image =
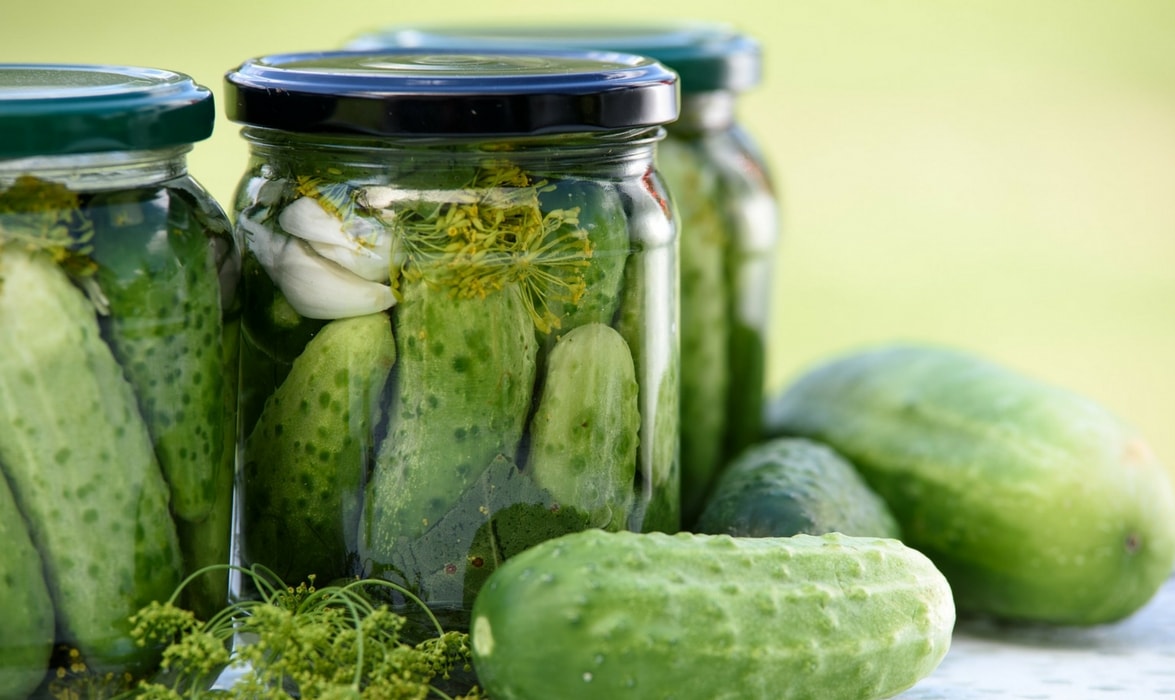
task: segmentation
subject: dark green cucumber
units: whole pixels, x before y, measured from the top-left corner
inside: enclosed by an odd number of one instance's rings
[[[534,326],[518,288],[510,286],[481,298],[455,298],[447,288],[434,289],[423,282],[405,283],[402,300],[395,308],[398,369],[387,434],[380,446],[368,490],[361,536],[364,559],[377,566],[390,561],[398,540],[417,537],[444,515],[499,454],[513,460],[529,411],[535,378],[536,346]]]
[[[374,428],[380,415],[379,398],[397,356],[389,317],[382,313],[331,321],[308,343],[284,381],[267,402],[256,425],[243,446],[242,475],[244,557],[252,564],[262,563],[292,585],[314,575],[323,582],[351,574],[347,559],[354,556],[368,458],[374,450]]]
[[[92,305],[48,257],[6,247],[0,255],[0,371],[0,462],[41,557],[57,614],[58,641],[78,648],[91,669],[120,669],[150,660],[154,650],[138,646],[130,637],[129,617],[150,601],[167,599],[178,584],[182,565],[178,542],[168,505],[169,495],[132,389],[101,335]]]
[[[215,238],[208,236],[209,225],[176,194],[159,190],[134,190],[95,197],[88,208],[98,230],[91,243],[101,289],[110,309],[102,330],[137,394],[141,411],[151,433],[158,458],[172,492],[171,508],[178,517],[194,522],[202,520],[213,507],[220,470],[232,466],[223,464],[221,445],[232,439],[235,413],[224,406],[222,355],[223,334],[220,278]]]
[[[872,699],[893,696],[929,674],[948,652],[955,616],[948,583],[925,556],[895,540],[828,535],[781,538],[741,538],[688,534],[609,532],[594,529],[573,533],[538,545],[506,561],[486,582],[474,605],[470,635],[474,666],[481,684],[495,700],[634,698],[649,700],[825,700],[832,698]]]
[[[0,550],[0,608],[3,612],[3,622],[0,626],[0,698],[28,698],[46,675],[54,639],[54,609],[43,573],[42,559],[31,539],[23,517],[4,478],[0,475]]]
[[[1066,624],[1090,624],[1118,620],[1141,608],[1168,578],[1175,563],[1175,486],[1142,437],[1096,402],[969,354],[934,346],[898,345],[859,351],[833,359],[805,373],[768,405],[766,423],[771,434],[804,436],[827,443],[850,460],[888,504],[899,521],[904,541],[929,555],[952,583],[960,610],[1003,617]]]
[[[731,387],[730,337],[732,304],[727,276],[730,241],[725,221],[720,210],[719,184],[715,173],[696,150],[698,144],[668,138],[658,147],[658,163],[668,163],[661,171],[674,198],[680,218],[680,281],[681,425],[689,427],[681,432],[681,492],[683,521],[692,523],[700,512],[714,480],[725,462],[724,445],[727,428],[727,397]]]
[[[625,528],[633,499],[640,416],[637,404],[638,389],[632,357],[624,339],[608,325],[594,323],[576,327],[558,340],[548,358],[546,376],[538,406],[530,423],[530,446],[526,469],[534,480],[553,495],[559,506],[570,506],[589,514],[591,526],[613,529]]]
[[[798,534],[816,535],[834,532],[855,536],[898,538],[901,531],[887,505],[865,482],[853,465],[826,445],[799,438],[777,438],[749,447],[723,470],[693,530],[700,533],[755,537],[788,536]]]

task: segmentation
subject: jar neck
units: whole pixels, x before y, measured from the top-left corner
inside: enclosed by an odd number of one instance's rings
[[[190,144],[163,149],[136,151],[119,151],[30,157],[0,161],[0,187],[7,187],[20,176],[32,175],[41,179],[60,183],[73,190],[86,191],[98,191],[151,185],[185,176],[187,172],[187,154],[191,149]]]
[[[535,174],[576,174],[595,177],[623,178],[643,175],[652,166],[655,144],[666,134],[661,127],[633,130],[523,137],[399,138],[328,134],[304,134],[252,127],[241,130],[254,159],[269,168],[280,168],[284,162],[301,175],[322,168],[327,173],[340,165],[352,174],[368,172],[373,180],[393,179],[407,172],[418,172],[489,161],[506,161]]]
[[[668,127],[671,135],[692,135],[729,129],[734,125],[736,116],[736,93],[724,90],[682,94],[679,119]]]

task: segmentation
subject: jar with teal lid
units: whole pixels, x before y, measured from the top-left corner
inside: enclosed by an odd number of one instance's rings
[[[69,695],[70,683],[109,691],[155,669],[160,650],[135,643],[130,617],[151,602],[168,600],[190,573],[219,564],[217,573],[194,577],[178,601],[203,616],[227,604],[234,450],[238,255],[227,215],[187,170],[187,152],[213,132],[213,95],[185,74],[139,67],[43,64],[0,64],[0,543],[0,698],[21,698],[47,692]]]
[[[352,38],[347,48],[366,50],[391,46],[436,50],[443,47],[558,46],[620,51],[651,57],[680,74],[681,112],[658,147],[658,164],[680,217],[681,332],[681,482],[683,523],[688,527],[695,521],[719,471],[744,448],[759,439],[765,377],[773,277],[779,234],[777,197],[762,152],[737,118],[738,97],[760,83],[761,47],[753,38],[720,24],[685,22],[673,23],[581,25],[429,25],[393,27]]]
[[[241,409],[240,564],[262,564],[288,583],[374,576],[394,581],[421,598],[450,626],[463,626],[480,585],[501,561],[544,539],[586,528],[675,531],[679,526],[677,416],[678,337],[676,224],[654,161],[654,147],[678,112],[677,76],[655,61],[623,54],[580,51],[391,51],[284,54],[247,61],[226,76],[228,117],[239,123],[252,154],[236,194],[235,222],[244,257]]]

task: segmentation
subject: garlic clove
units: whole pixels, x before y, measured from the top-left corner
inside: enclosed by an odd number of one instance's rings
[[[392,248],[392,235],[379,223],[365,217],[349,217],[345,220],[341,220],[322,206],[318,201],[310,197],[302,197],[288,204],[278,216],[278,223],[286,232],[308,242],[317,253],[368,280],[375,282],[387,282],[390,276],[390,260]]]

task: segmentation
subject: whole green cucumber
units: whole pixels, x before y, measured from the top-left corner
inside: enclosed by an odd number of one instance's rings
[[[309,342],[278,389],[271,395],[243,446],[242,477],[244,558],[252,564],[262,563],[291,584],[304,581],[313,574],[322,582],[350,575],[348,559],[355,556],[357,532],[368,459],[374,448],[373,431],[380,415],[379,398],[397,356],[390,321],[384,313],[332,320]]]
[[[781,700],[889,697],[909,687],[935,669],[949,648],[955,614],[947,582],[926,557],[894,540],[831,535],[760,538],[586,530],[544,542],[508,560],[491,575],[475,602],[470,633],[473,662],[481,684],[495,700],[634,698],[658,700]]]
[[[209,222],[195,216],[192,207],[173,192],[155,189],[126,191],[94,197],[88,208],[98,230],[92,241],[92,258],[98,265],[97,276],[110,310],[103,323],[103,332],[134,388],[161,466],[172,491],[171,508],[179,518],[198,522],[208,514],[217,495],[218,472],[232,465],[223,463],[221,446],[231,437],[234,423],[222,400],[222,351],[223,335],[220,281],[215,240],[207,234]]]
[[[28,698],[46,675],[54,639],[54,610],[43,572],[42,560],[30,537],[27,527],[5,479],[0,475],[0,542],[4,543],[0,553],[0,605],[4,618],[0,628],[0,698]]]
[[[154,650],[139,647],[130,636],[129,617],[150,601],[167,599],[179,582],[182,563],[175,529],[168,506],[169,495],[132,389],[100,334],[93,306],[48,257],[8,247],[0,249],[0,365],[0,462],[44,564],[45,574],[56,609],[58,641],[78,648],[90,669],[121,669],[151,659]]]
[[[377,566],[390,561],[397,539],[417,537],[454,505],[462,494],[499,455],[514,459],[529,412],[535,378],[536,348],[534,326],[518,288],[512,285],[482,297],[459,298],[445,288],[431,288],[424,280],[403,284],[401,301],[395,308],[397,351],[397,379],[387,434],[380,444],[364,508],[361,543],[364,559]]]
[[[1096,402],[967,353],[926,345],[894,345],[859,351],[833,359],[803,374],[766,408],[766,425],[771,434],[803,436],[825,442],[853,462],[898,518],[905,542],[930,556],[953,584],[959,610],[1008,618],[1067,624],[1094,624],[1120,619],[1133,613],[1152,597],[1175,565],[1175,486],[1142,437]]]
[[[899,538],[900,530],[886,503],[870,488],[852,464],[826,445],[800,438],[778,438],[748,447],[722,471],[693,530],[700,533],[755,537],[788,536],[798,534],[816,535],[834,532],[855,536]]]
[[[589,525],[615,530],[625,528],[633,499],[640,418],[637,402],[638,387],[632,358],[625,340],[610,326],[596,323],[578,326],[559,339],[549,355],[541,396],[530,426],[530,446],[526,469],[538,484],[549,491],[560,506],[570,506],[589,514]]]

